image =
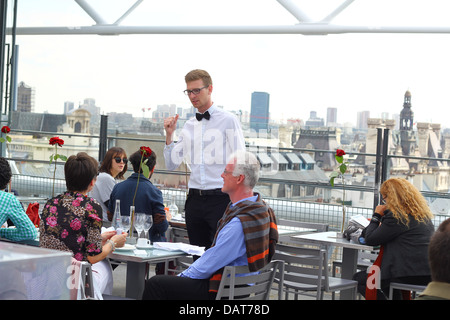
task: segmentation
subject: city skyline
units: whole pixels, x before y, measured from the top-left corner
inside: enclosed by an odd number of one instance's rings
[[[184,75],[193,68],[203,68],[211,74],[214,84],[213,101],[228,110],[250,110],[252,91],[269,92],[273,120],[285,120],[297,117],[305,121],[312,110],[325,119],[327,107],[339,109],[337,123],[351,122],[356,125],[356,112],[370,111],[371,117],[380,118],[384,112],[401,109],[405,90],[412,92],[412,105],[417,121],[439,123],[444,127],[450,127],[450,102],[444,98],[449,84],[446,74],[450,73],[450,48],[446,45],[449,35],[443,34],[346,34],[321,36],[280,35],[131,35],[109,36],[16,36],[19,52],[18,81],[23,81],[36,89],[36,112],[58,112],[65,101],[81,102],[84,98],[93,97],[101,109],[113,112],[129,112],[138,117],[143,108],[154,108],[161,104],[175,104],[180,107],[189,107],[189,102],[182,92],[185,88]],[[93,21],[72,1],[36,1],[22,0],[18,9],[18,26],[67,25],[90,25]],[[413,25],[440,23],[418,10],[417,1],[377,1],[380,11],[362,10],[368,3],[347,9],[360,10],[366,15],[342,14],[334,23],[362,22],[371,24],[371,13],[386,24]],[[188,19],[191,9],[211,23],[216,20],[220,24],[227,15],[216,11],[210,5],[206,10],[178,1],[171,1],[172,6],[186,7],[186,14],[170,15],[170,4],[142,2],[142,12],[137,12],[127,18],[127,24],[162,23],[174,20],[179,24],[202,23]],[[237,21],[246,24],[260,24],[270,17],[273,24],[295,24],[296,20],[275,1],[265,1],[257,15],[238,15],[232,5],[226,7]],[[439,16],[447,10],[436,11],[436,3],[450,5],[440,1],[429,1],[426,8]],[[243,8],[250,10],[255,1],[247,1]]]
[[[262,113],[257,115],[252,115],[252,110],[228,110],[240,117],[241,121],[251,123],[252,117],[257,118],[258,122],[262,119],[262,115],[269,112],[268,125],[300,124],[303,123],[303,127],[313,126],[324,127],[348,127],[350,123],[352,127],[360,129],[367,129],[367,119],[374,118],[395,120],[397,129],[399,118],[403,105],[397,111],[380,113],[378,117],[374,117],[370,115],[370,111],[359,111],[354,114],[356,122],[349,121],[342,123],[336,121],[339,112],[339,108],[329,107],[325,111],[325,115],[319,114],[315,110],[311,110],[308,117],[303,119],[287,119],[287,121],[280,121],[280,119],[272,119],[269,104],[270,93],[264,92],[253,92],[252,97],[258,97],[258,103],[262,103],[260,95],[268,96],[262,100],[267,99],[267,106],[257,111]],[[177,113],[181,116],[192,116],[193,106],[187,106],[181,107],[174,104],[159,104],[154,108],[142,108],[140,114],[125,112],[120,112],[104,110],[97,106],[95,98],[83,98],[78,103],[77,107],[73,101],[65,101],[62,108],[63,112],[54,112],[54,114],[66,114],[70,111],[79,108],[84,108],[93,113],[93,110],[98,110],[98,115],[111,113],[118,114],[129,114],[137,118],[157,118],[166,117],[173,113]],[[21,86],[31,87],[34,96],[35,88],[29,86],[21,81]],[[427,122],[414,118],[414,130],[417,122]],[[256,124],[254,118],[254,123],[252,129],[256,130],[255,126]],[[32,95],[31,99],[34,105],[34,98]],[[30,108],[34,109],[33,104]],[[165,111],[161,112],[162,107]],[[447,129],[443,126],[442,129]]]

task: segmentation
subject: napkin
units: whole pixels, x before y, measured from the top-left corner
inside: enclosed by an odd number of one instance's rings
[[[184,243],[178,242],[154,242],[153,244],[154,248],[163,250],[174,251],[180,250],[184,252],[192,255],[196,255],[200,256],[204,253],[205,247],[201,247]]]
[[[30,203],[27,208],[26,213],[32,222],[35,226],[35,227],[39,227],[40,219],[38,211],[39,211],[39,203],[35,202],[37,203]]]
[[[137,256],[146,257],[148,254],[146,250],[135,249],[134,252],[135,255]]]

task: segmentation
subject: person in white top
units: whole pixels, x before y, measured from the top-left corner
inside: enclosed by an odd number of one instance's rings
[[[176,170],[184,160],[190,168],[190,178],[188,183],[189,191],[185,206],[186,222],[189,239],[191,244],[209,248],[215,235],[218,220],[221,218],[230,200],[228,195],[221,191],[223,180],[221,176],[229,156],[238,150],[245,150],[245,142],[239,120],[235,115],[220,108],[213,103],[212,98],[213,85],[210,75],[204,70],[195,69],[189,72],[185,77],[187,87],[184,91],[198,112],[196,116],[186,121],[176,142],[172,141],[177,125],[179,114],[165,119],[164,124],[166,135],[166,145],[164,149],[165,164],[168,170]]]
[[[108,212],[108,205],[112,189],[119,181],[124,180],[124,174],[127,170],[127,165],[128,161],[126,153],[124,149],[119,147],[112,147],[107,151],[99,169],[99,173],[97,177],[97,180],[92,190],[89,194],[89,196],[95,199],[101,205],[103,212],[103,226],[107,227],[111,226],[112,217],[112,213]]]

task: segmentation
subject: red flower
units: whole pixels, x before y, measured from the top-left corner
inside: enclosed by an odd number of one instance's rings
[[[346,154],[344,150],[340,149],[337,149],[336,152],[336,156],[342,156]]]
[[[64,140],[63,140],[58,137],[52,137],[51,139],[50,137],[49,144],[52,145],[58,144],[61,148],[64,143]]]
[[[141,155],[143,155],[145,157],[149,157],[152,153],[152,152],[151,148],[145,146],[141,146],[140,149]]]
[[[10,128],[8,126],[4,126],[1,128],[1,132],[7,134],[10,132]]]

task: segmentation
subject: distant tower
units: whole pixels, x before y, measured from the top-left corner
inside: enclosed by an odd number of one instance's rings
[[[403,108],[400,114],[400,130],[404,130],[411,131],[413,128],[413,123],[414,113],[411,109],[411,94],[409,90],[405,92],[404,99]]]
[[[269,130],[269,101],[270,95],[265,92],[253,92],[252,94],[251,105],[250,128],[258,132],[261,130]]]
[[[328,109],[327,107],[327,114],[326,125],[329,126],[335,126],[337,122],[337,108],[333,108],[329,107]]]
[[[23,82],[20,82],[18,87],[17,90],[17,107],[16,111],[23,112],[33,112],[34,110],[34,89]]]
[[[403,108],[400,114],[400,130],[401,146],[403,154],[408,156],[410,155],[414,155],[415,150],[417,146],[417,137],[416,132],[413,131],[414,117],[414,113],[411,109],[411,94],[409,90],[405,92],[404,99]]]

